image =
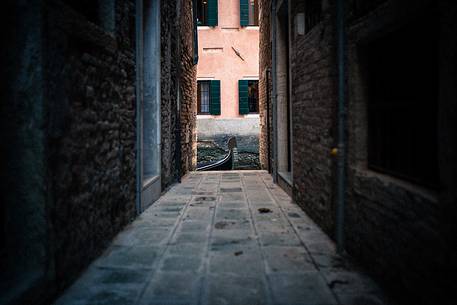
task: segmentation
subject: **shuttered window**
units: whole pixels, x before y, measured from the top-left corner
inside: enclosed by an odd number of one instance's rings
[[[210,83],[210,114],[215,115],[220,115],[221,113],[220,98],[220,80],[211,80]]]
[[[248,96],[248,80],[239,80],[239,113],[240,115],[247,114],[249,113]]]
[[[258,80],[239,80],[238,89],[239,87],[239,114],[242,115],[251,113],[253,114],[259,112],[258,95]]]
[[[203,26],[216,26],[218,23],[218,0],[197,0],[197,21],[198,25]]]
[[[242,27],[245,26],[257,26],[258,24],[259,19],[258,0],[240,0],[240,24]]]

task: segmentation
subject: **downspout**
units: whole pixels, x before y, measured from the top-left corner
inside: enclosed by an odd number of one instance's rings
[[[177,52],[178,56],[176,57],[177,65],[177,100],[176,111],[175,134],[175,143],[176,147],[175,156],[175,164],[177,167],[176,171],[178,183],[181,183],[182,168],[181,159],[182,154],[181,132],[181,71],[182,73],[181,64],[181,1],[183,0],[178,0],[176,7],[177,18],[176,25],[176,30],[178,31],[177,40]]]
[[[345,45],[344,12],[344,0],[337,0],[337,20],[336,24],[337,30],[337,44],[338,76],[338,123],[337,170],[337,199],[336,222],[336,235],[337,249],[340,254],[344,251],[344,234],[345,188],[346,184],[345,177],[345,164],[346,154],[345,131],[346,120],[345,105]]]
[[[267,152],[268,172],[270,173],[272,172],[271,165],[271,147],[270,120],[270,103],[271,105],[270,97],[271,99],[270,92],[270,86],[271,72],[271,68],[266,69],[266,86],[267,90],[266,95],[267,95],[266,102],[267,100],[266,107],[266,113],[267,143]]]
[[[276,73],[276,44],[277,46],[276,37],[276,0],[272,0],[271,17],[271,22],[272,44],[272,73],[271,71],[272,77],[272,108],[273,114],[272,112],[273,122],[272,121],[273,129],[273,156],[274,160],[273,173],[273,181],[277,184],[277,170],[278,162],[277,157],[278,153],[277,148],[277,96]]]
[[[135,203],[136,207],[136,213],[138,216],[141,212],[142,178],[142,161],[141,163],[142,155],[142,99],[143,63],[143,0],[136,0],[136,16],[135,20],[136,34],[136,56],[135,60],[136,72],[136,87],[135,91],[136,99],[136,145],[135,149],[136,153],[136,199]]]

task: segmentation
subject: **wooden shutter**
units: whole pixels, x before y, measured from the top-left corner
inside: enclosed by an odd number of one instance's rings
[[[240,0],[240,24],[243,28],[243,26],[248,26],[249,24],[249,0]]]
[[[210,83],[210,114],[215,115],[219,115],[221,114],[220,99],[220,80],[211,80]]]
[[[248,80],[239,80],[239,114],[247,114],[249,113],[248,94]]]
[[[218,0],[208,0],[208,18],[207,22],[208,26],[217,26],[218,24]]]

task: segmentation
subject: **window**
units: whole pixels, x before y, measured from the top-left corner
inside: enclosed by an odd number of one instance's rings
[[[259,113],[258,96],[258,80],[239,80],[239,114],[243,115],[244,114],[255,113]]]
[[[240,25],[243,26],[258,26],[259,21],[259,17],[258,0],[240,0]]]
[[[248,82],[248,99],[249,113],[258,113],[259,111],[258,91],[258,81],[256,80],[251,80],[249,81]]]
[[[216,26],[218,22],[218,8],[217,4],[218,4],[217,0],[197,0],[197,24],[200,26]]]
[[[76,11],[87,18],[90,21],[97,24],[99,23],[99,6],[98,1],[88,0],[65,0],[64,2],[71,7]]]
[[[258,19],[259,15],[258,8],[258,0],[249,0],[249,25],[252,26],[257,26],[259,21]]]
[[[198,81],[197,89],[198,99],[197,97],[198,110],[198,114],[209,114],[210,112],[210,81]]]
[[[412,24],[377,40],[361,48],[362,57],[365,61],[368,80],[368,162],[369,168],[424,185],[434,187],[438,185],[437,132],[438,67],[438,59],[437,22],[423,22],[418,20]]]
[[[322,15],[322,5],[321,0],[306,0],[305,3],[305,33],[307,33],[316,25],[321,21]]]
[[[220,115],[221,112],[220,107],[220,80],[213,80],[209,81],[197,81],[197,108],[198,106],[197,113],[199,114],[203,114]]]

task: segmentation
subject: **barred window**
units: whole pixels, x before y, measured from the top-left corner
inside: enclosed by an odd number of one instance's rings
[[[198,81],[197,88],[197,94],[198,114],[209,114],[210,112],[210,81]]]
[[[322,1],[320,0],[306,0],[305,3],[305,33],[309,33],[308,32],[321,21],[322,15]]]

